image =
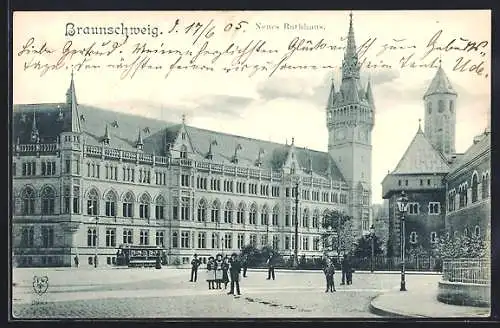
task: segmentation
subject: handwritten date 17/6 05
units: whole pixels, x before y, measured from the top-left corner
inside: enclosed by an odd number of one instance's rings
[[[194,36],[193,45],[196,44],[201,37],[208,39],[214,36],[216,27],[212,18],[208,23],[192,22],[186,25],[182,24],[180,19],[176,19],[171,27],[168,31],[169,34],[174,33],[178,33],[180,30],[184,32],[184,34]],[[235,32],[240,30],[244,32],[244,27],[249,23],[242,19],[241,21],[234,23],[229,22],[224,26],[223,31],[228,32],[232,31]]]

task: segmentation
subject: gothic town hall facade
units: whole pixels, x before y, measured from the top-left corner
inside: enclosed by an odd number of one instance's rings
[[[299,255],[322,255],[321,224],[324,212],[335,208],[352,216],[357,237],[369,229],[369,212],[371,201],[371,134],[374,123],[374,102],[370,84],[362,89],[359,79],[360,73],[351,18],[346,48],[342,65],[342,83],[337,89],[332,82],[326,106],[326,123],[329,133],[327,153],[297,147],[294,143],[281,144],[192,127],[183,120],[176,124],[77,104],[76,85],[72,74],[65,102],[15,105],[13,113],[12,198],[12,242],[14,261],[18,266],[71,266],[73,258],[78,255],[81,266],[92,266],[96,252],[99,265],[115,265],[117,248],[124,244],[161,246],[167,251],[169,263],[184,264],[196,253],[203,259],[220,252],[238,252],[244,245],[271,246],[285,256],[292,255],[294,250],[295,186],[299,184]]]

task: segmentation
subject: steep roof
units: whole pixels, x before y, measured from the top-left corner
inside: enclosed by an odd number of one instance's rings
[[[455,165],[453,165],[452,170],[448,173],[452,174],[460,169],[468,163],[473,160],[482,153],[490,149],[491,149],[491,137],[490,133],[486,132],[481,135],[476,137],[477,142],[473,143],[461,157],[457,161]]]
[[[421,129],[420,125],[419,128],[414,138],[396,167],[392,174],[413,174],[436,173],[447,173],[450,169],[445,158],[439,151],[435,149],[425,136]]]
[[[427,90],[424,95],[424,99],[425,98],[430,95],[435,94],[451,94],[458,95],[454,89],[451,83],[441,66],[440,66],[437,71]]]
[[[108,125],[109,147],[132,151],[136,150],[139,129],[144,143],[143,152],[166,156],[166,144],[173,144],[177,137],[183,125],[179,123],[173,123],[141,116],[122,113],[85,105],[78,105],[81,129],[84,136],[85,144],[101,145]],[[238,152],[238,160],[240,165],[255,166],[260,152],[261,167],[276,170],[281,169],[287,158],[288,153],[291,146],[282,144],[188,126],[184,127],[191,141],[195,153],[190,155],[198,159],[206,158],[209,148],[210,142],[216,139],[217,145],[212,146],[213,161],[227,163],[231,161],[238,144],[242,147]],[[71,131],[72,122],[70,104],[54,104],[15,105],[13,118],[14,130],[14,141],[19,135],[21,143],[30,143],[33,111],[35,111],[41,142],[55,142],[59,133]],[[295,147],[296,154],[299,165],[307,171],[312,165],[312,176],[329,177],[334,180],[345,181],[342,175],[329,153]],[[63,112],[63,119],[58,121],[59,111]]]

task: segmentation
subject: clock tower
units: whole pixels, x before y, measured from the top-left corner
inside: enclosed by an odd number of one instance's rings
[[[350,194],[351,213],[359,232],[367,231],[369,227],[369,209],[371,202],[371,171],[372,155],[371,134],[374,124],[375,108],[370,80],[364,90],[360,83],[360,67],[355,42],[352,17],[352,12],[350,18],[350,23],[347,40],[347,44],[342,65],[342,81],[338,91],[335,88],[333,81],[332,82],[326,108],[327,120],[327,126],[329,134],[328,147],[328,152],[339,168],[351,189]]]

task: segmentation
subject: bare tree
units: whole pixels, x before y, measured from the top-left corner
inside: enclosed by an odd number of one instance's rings
[[[348,253],[352,251],[354,246],[355,238],[353,231],[352,221],[352,217],[342,212],[336,210],[332,210],[325,213],[322,222],[322,226],[325,230],[321,236],[324,252],[333,251],[337,252],[337,256],[340,260],[340,254]]]

